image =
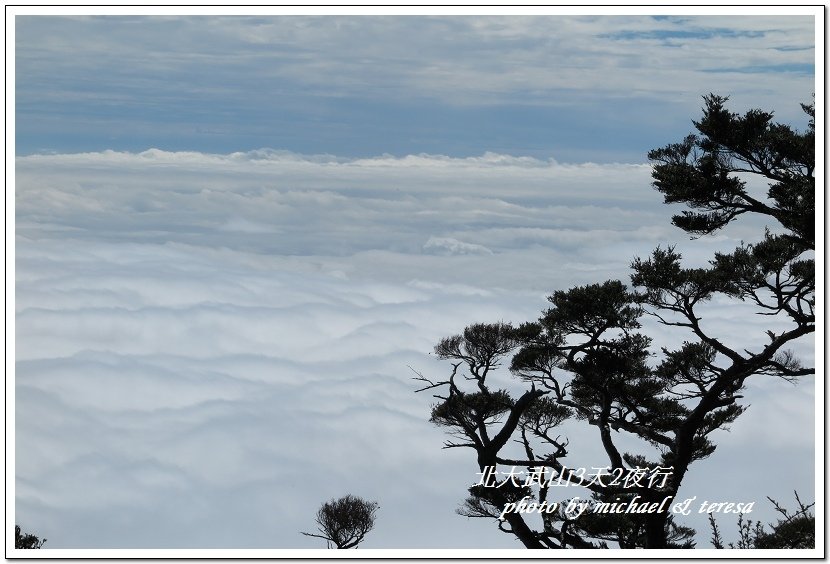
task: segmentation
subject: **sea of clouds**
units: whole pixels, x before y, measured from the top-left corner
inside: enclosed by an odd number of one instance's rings
[[[428,422],[431,395],[415,393],[414,370],[436,379],[448,371],[431,353],[434,343],[474,322],[531,320],[539,316],[551,291],[614,278],[627,279],[629,262],[660,245],[676,244],[690,264],[702,264],[714,253],[757,238],[763,225],[745,221],[716,236],[693,241],[669,223],[672,210],[650,186],[650,166],[643,164],[571,164],[494,154],[468,158],[421,155],[351,159],[265,150],[224,155],[151,150],[140,153],[111,152],[17,157],[15,167],[15,498],[17,523],[46,537],[51,548],[317,548],[321,542],[298,534],[312,529],[319,503],[350,492],[380,502],[378,525],[363,545],[367,548],[517,548],[517,542],[490,523],[454,515],[478,469],[472,451],[440,449],[446,436]],[[758,377],[747,394],[748,412],[727,432],[716,434],[722,445],[711,458],[694,466],[683,490],[702,499],[757,503],[758,515],[773,521],[765,496],[791,503],[793,489],[812,502],[814,474],[814,384],[810,377],[798,386]],[[758,347],[770,322],[725,301],[710,306],[703,324],[735,346]],[[572,430],[572,466],[604,465],[593,430]],[[796,347],[806,364],[813,361],[814,342],[807,338]],[[679,343],[686,335],[658,330],[655,344]],[[697,520],[700,546],[708,546],[704,520]],[[729,533],[731,517],[720,522]]]

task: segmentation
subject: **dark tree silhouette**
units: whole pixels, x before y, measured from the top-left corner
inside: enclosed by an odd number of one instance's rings
[[[21,528],[17,525],[15,525],[15,549],[40,549],[46,541],[48,539],[39,539],[36,535],[27,533],[22,533]]]
[[[726,97],[705,96],[702,120],[694,122],[699,134],[650,153],[655,187],[669,203],[685,203],[691,210],[674,217],[674,224],[696,237],[712,233],[744,214],[760,214],[776,221],[757,243],[743,244],[730,254],[716,254],[706,268],[684,268],[674,248],[657,248],[650,257],[632,262],[631,289],[614,280],[552,293],[551,306],[538,321],[514,326],[502,322],[470,325],[461,334],[443,339],[434,349],[437,356],[452,363],[449,379],[430,379],[419,373],[416,379],[425,383],[419,391],[436,390],[439,403],[433,407],[431,422],[447,428],[453,438],[444,446],[475,449],[482,482],[470,488],[470,497],[459,512],[466,516],[498,519],[500,530],[514,535],[528,548],[605,548],[612,541],[622,548],[693,547],[693,530],[674,523],[665,501],[674,499],[691,465],[716,450],[709,434],[730,425],[743,411],[741,391],[750,377],[778,377],[792,382],[815,371],[801,365],[787,345],[814,331],[815,309],[814,115],[812,106],[802,106],[810,118],[806,133],[772,122],[772,113],[752,110],[741,116],[725,110]],[[716,297],[744,303],[790,327],[761,336],[751,351],[732,347],[701,320],[700,306]],[[607,458],[605,468],[590,475],[569,472],[563,462],[570,443],[556,430],[565,420],[581,421],[593,427]],[[649,504],[654,510],[619,515],[607,512],[568,513],[563,503],[538,516],[511,510],[523,499],[554,504],[553,494],[571,497],[586,490],[561,488],[564,483],[589,490],[592,504]],[[643,315],[653,316],[663,325],[685,331],[688,339],[677,350],[652,351],[651,339],[640,331]],[[512,374],[530,385],[518,396],[493,386],[500,365],[508,362]],[[618,446],[622,435],[641,441],[641,453],[623,453]],[[746,185],[750,175],[768,182],[767,195]],[[626,482],[602,477],[603,473],[643,479]],[[489,469],[497,469],[491,484],[484,482]],[[573,468],[595,468],[595,463],[567,465]],[[521,468],[523,482],[511,474]]]
[[[745,549],[749,548],[766,549],[810,549],[815,548],[815,516],[811,511],[815,504],[803,504],[796,491],[795,495],[799,508],[795,512],[791,512],[771,498],[767,498],[774,506],[776,510],[782,517],[778,519],[777,523],[769,525],[768,532],[761,522],[744,521],[742,516],[738,517],[739,538],[736,543],[727,543],[730,549]],[[714,548],[721,549],[725,548],[720,532],[713,514],[709,514],[709,521],[712,534],[711,542]]]
[[[374,526],[376,512],[380,506],[375,502],[370,502],[355,496],[347,495],[341,498],[324,503],[317,512],[316,518],[319,534],[302,532],[303,535],[325,539],[329,549],[333,545],[339,549],[346,549],[355,547],[364,540],[365,536]]]

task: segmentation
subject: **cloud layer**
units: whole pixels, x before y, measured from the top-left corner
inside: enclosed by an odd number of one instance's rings
[[[813,16],[734,14],[718,16],[693,14],[663,17],[646,15],[424,16],[207,16],[83,17],[17,16],[16,21],[15,91],[17,99],[17,144],[22,153],[115,149],[140,151],[150,146],[224,153],[267,146],[310,154],[325,151],[353,157],[389,153],[401,156],[423,151],[469,157],[486,151],[556,158],[563,161],[639,162],[648,149],[684,134],[701,104],[701,96],[711,92],[732,96],[735,110],[757,107],[775,110],[780,120],[803,124],[798,102],[808,102],[814,92],[815,24]]]
[[[358,159],[268,151],[226,154],[150,151],[26,156],[16,159],[16,509],[18,521],[48,538],[50,547],[314,548],[319,545],[298,532],[311,529],[318,504],[350,492],[381,502],[378,527],[366,540],[366,548],[517,547],[490,525],[453,514],[478,470],[470,453],[440,450],[444,436],[427,422],[431,397],[414,393],[411,368],[438,377],[447,369],[428,354],[438,339],[479,321],[536,319],[553,289],[626,276],[631,259],[674,241],[691,263],[702,263],[711,253],[757,237],[761,224],[743,223],[713,238],[690,242],[668,224],[669,210],[649,186],[649,168],[642,165],[575,165],[490,153],[468,159],[426,154]],[[786,500],[794,487],[807,499],[813,494],[814,400],[812,382],[794,388],[780,382],[758,382],[749,398],[753,408],[721,438],[724,446],[687,481],[690,494],[731,500],[735,495]],[[734,344],[752,346],[767,326],[736,307],[716,302],[705,320]],[[575,431],[573,465],[601,464],[592,438]],[[733,470],[764,463],[769,471],[750,480]],[[670,344],[684,337],[657,331],[658,344]],[[798,351],[810,363],[814,343],[804,342]]]

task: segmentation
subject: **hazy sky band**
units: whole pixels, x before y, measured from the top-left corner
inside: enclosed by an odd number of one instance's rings
[[[478,155],[486,151],[578,162],[643,162],[646,150],[685,133],[703,95],[710,91],[733,96],[738,109],[746,105],[771,106],[785,122],[798,118],[798,106],[777,104],[780,99],[808,101],[813,91],[814,35],[812,17],[742,16],[559,16],[367,16],[17,17],[16,24],[17,153],[165,149],[226,153],[266,147],[303,153],[329,153],[348,157],[429,153],[456,156]]]

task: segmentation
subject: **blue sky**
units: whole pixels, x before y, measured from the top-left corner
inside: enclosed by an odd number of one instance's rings
[[[574,162],[643,162],[646,151],[687,132],[703,95],[711,91],[732,96],[738,109],[753,105],[773,108],[784,121],[798,118],[798,102],[809,100],[813,90],[813,30],[811,17],[719,17],[668,16],[429,17],[347,16],[311,17],[128,17],[19,17],[16,21],[17,154],[114,150],[140,151],[150,148],[228,153],[265,147],[302,153],[328,153],[347,157],[427,153],[467,157],[489,151]]]
[[[813,16],[698,15],[468,16],[15,17],[15,264],[15,521],[46,538],[50,548],[320,548],[306,536],[319,503],[349,493],[380,501],[379,519],[364,548],[518,548],[517,542],[488,523],[455,515],[478,469],[470,452],[440,449],[446,437],[428,422],[432,397],[416,393],[410,367],[438,380],[448,371],[430,352],[437,341],[474,323],[537,319],[552,291],[614,278],[628,280],[630,262],[659,246],[676,245],[688,265],[704,265],[713,254],[761,237],[765,223],[745,217],[714,236],[692,241],[669,223],[673,212],[653,189],[645,153],[689,134],[707,92],[729,95],[733,112],[759,106],[803,130],[807,122],[799,107],[816,89]],[[775,520],[767,495],[792,508],[792,489],[813,500],[816,381],[807,377],[799,386],[759,378],[746,393],[751,409],[715,439],[725,446],[691,469],[681,493],[717,501],[757,502],[753,519]],[[723,298],[706,307],[705,326],[736,349],[756,347],[780,321],[748,314],[745,307]],[[573,447],[569,467],[594,467],[606,460],[591,431],[577,426],[565,429]],[[656,348],[677,346],[689,335],[648,324]],[[815,340],[803,339],[793,347],[806,365],[815,361]],[[709,546],[705,519],[693,516],[700,547]],[[738,536],[732,519],[718,521],[728,539]],[[510,390],[521,385],[503,369],[497,376]]]

